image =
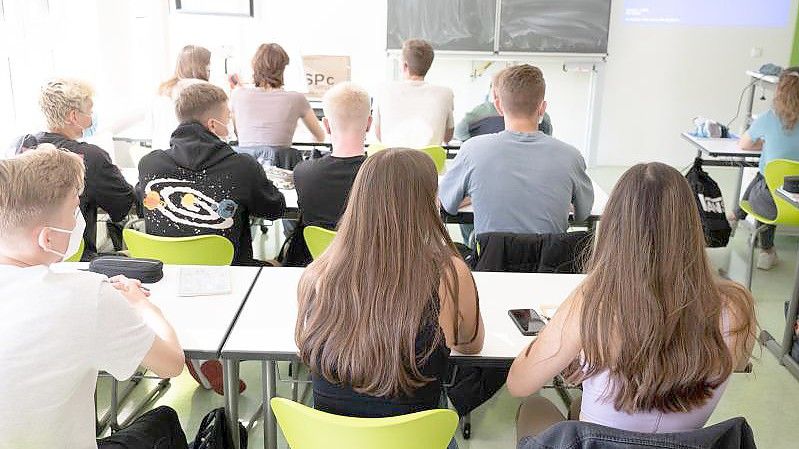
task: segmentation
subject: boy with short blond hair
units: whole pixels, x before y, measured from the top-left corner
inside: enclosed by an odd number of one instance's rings
[[[0,329],[0,378],[0,393],[6,405],[0,409],[0,448],[50,449],[54,447],[85,448],[111,448],[123,441],[131,449],[151,449],[159,440],[164,447],[186,449],[186,441],[174,411],[165,407],[154,410],[107,439],[96,441],[94,396],[98,371],[103,370],[121,380],[129,378],[141,364],[162,377],[173,377],[181,374],[184,356],[174,331],[138,281],[117,278],[111,279],[91,272],[54,270],[49,266],[75,253],[82,237],[84,220],[79,208],[79,198],[84,186],[84,161],[70,152],[44,144],[17,157],[0,161],[0,315],[7,317]]]

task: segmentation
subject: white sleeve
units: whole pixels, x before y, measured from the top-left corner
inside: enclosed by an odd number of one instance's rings
[[[100,287],[97,307],[96,338],[96,354],[98,368],[107,372],[119,380],[125,380],[132,376],[153,344],[155,336],[154,331],[147,326],[137,311],[128,303],[127,299],[107,282],[103,282]]]
[[[447,115],[446,124],[446,129],[453,129],[455,125],[454,124],[454,95],[453,91],[448,89],[447,104],[448,111]]]

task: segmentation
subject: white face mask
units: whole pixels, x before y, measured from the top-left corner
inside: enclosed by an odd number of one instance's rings
[[[62,261],[76,254],[79,249],[83,236],[86,225],[85,220],[79,208],[76,208],[75,214],[76,224],[72,230],[66,230],[54,227],[45,227],[52,230],[63,233],[70,234],[68,246],[64,253],[59,252],[47,247],[47,243],[42,233],[39,234],[39,246],[46,252],[58,255],[62,260]]]

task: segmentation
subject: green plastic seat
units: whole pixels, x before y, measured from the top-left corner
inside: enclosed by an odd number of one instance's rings
[[[65,262],[79,262],[81,259],[85,249],[85,243],[83,239],[82,238],[78,249],[76,253],[68,258],[64,259]]]
[[[433,145],[421,148],[420,150],[428,154],[433,160],[435,164],[437,172],[440,174],[444,172],[445,164],[447,157],[446,150],[442,146],[438,145]]]
[[[165,237],[149,235],[132,229],[123,229],[123,239],[132,257],[141,258],[148,258],[160,260],[165,264],[178,265],[208,265],[219,266],[230,265],[233,260],[234,248],[230,241],[220,235],[206,235],[183,237]]]
[[[327,248],[333,240],[336,235],[336,232],[321,227],[313,226],[308,226],[303,229],[303,234],[306,244],[313,259],[317,259]]]
[[[382,151],[388,148],[388,147],[383,144],[379,142],[377,142],[369,144],[366,150],[367,157],[372,155],[380,151]]]
[[[741,200],[739,204],[740,208],[759,222],[770,225],[799,226],[799,210],[774,192],[783,185],[785,177],[799,175],[799,161],[783,159],[776,159],[769,162],[765,168],[765,180],[776,206],[777,214],[773,220],[762,216],[754,212],[749,201],[745,200]],[[749,240],[750,249],[749,270],[746,281],[747,288],[751,287],[752,270],[754,259],[754,250],[757,245],[757,240],[763,229],[758,227],[752,234]]]
[[[445,409],[430,410],[401,416],[382,418],[360,418],[339,416],[323,412],[283,398],[273,398],[271,402],[272,408],[289,446],[294,449],[443,449],[447,447],[453,436],[458,423],[458,417],[454,411]]]

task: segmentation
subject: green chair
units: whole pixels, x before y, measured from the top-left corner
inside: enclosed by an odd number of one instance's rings
[[[317,259],[327,248],[333,240],[336,235],[336,232],[321,227],[313,226],[308,226],[303,229],[303,234],[306,244],[313,259]]]
[[[799,162],[785,159],[776,159],[769,162],[765,169],[765,181],[777,207],[777,216],[772,220],[759,215],[753,211],[751,204],[746,200],[740,200],[740,208],[759,222],[770,225],[799,226],[799,210],[793,206],[774,191],[782,186],[786,176],[799,175]],[[750,289],[752,281],[755,249],[760,235],[766,227],[760,226],[749,237],[749,263],[745,286]]]
[[[380,151],[382,151],[388,148],[387,146],[379,142],[375,142],[368,145],[367,149],[366,147],[366,152],[367,156],[370,156]]]
[[[233,260],[234,250],[232,243],[224,237],[217,235],[205,235],[185,237],[169,237],[153,236],[131,229],[123,229],[123,239],[132,257],[141,258],[148,258],[160,260],[165,264],[180,265],[210,265],[219,266],[230,265]]]
[[[431,410],[400,416],[384,418],[359,418],[339,416],[315,410],[304,405],[281,398],[273,398],[271,402],[272,408],[289,446],[294,449],[443,449],[447,447],[453,436],[458,423],[458,417],[454,411],[446,409]]]
[[[64,262],[79,262],[81,259],[85,249],[85,243],[83,239],[82,238],[78,249],[76,253],[68,258],[65,259]]]
[[[420,150],[428,154],[433,160],[435,164],[437,172],[441,175],[443,173],[447,156],[446,150],[442,146],[438,145],[434,145],[421,148]]]

